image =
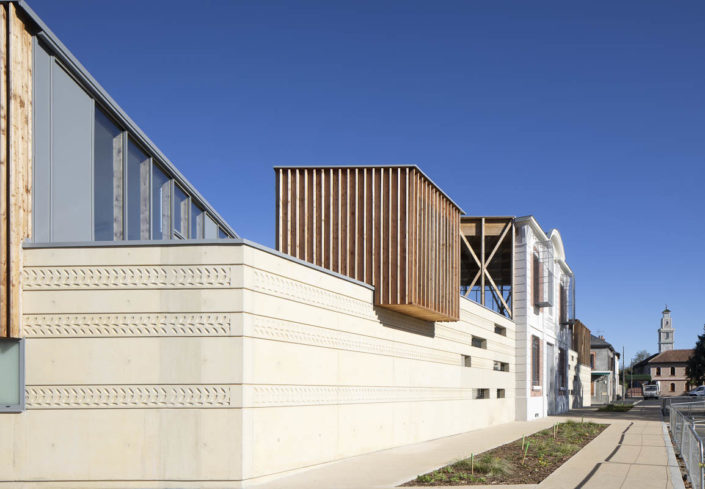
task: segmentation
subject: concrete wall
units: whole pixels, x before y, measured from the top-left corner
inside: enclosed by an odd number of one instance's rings
[[[436,438],[513,420],[515,416],[514,387],[514,323],[470,301],[461,300],[461,321],[454,323],[429,323],[373,307],[371,288],[249,245],[234,243],[225,245],[138,246],[26,249],[23,299],[26,346],[27,411],[19,414],[0,414],[0,453],[11,454],[0,458],[0,479],[6,487],[45,487],[66,484],[77,487],[234,487],[306,467],[376,450]],[[487,350],[470,346],[471,334],[487,339]],[[509,372],[494,371],[494,361],[509,363]],[[478,388],[489,388],[489,399],[475,399]],[[507,329],[506,337],[494,332],[495,323]],[[464,367],[463,355],[471,355],[472,367]],[[505,398],[498,398],[498,389],[504,389]]]

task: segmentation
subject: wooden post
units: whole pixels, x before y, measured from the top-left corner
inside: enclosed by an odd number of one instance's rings
[[[480,238],[481,244],[480,256],[481,260],[481,279],[480,277],[481,285],[481,304],[485,306],[485,274],[486,270],[485,259],[485,219],[484,216],[481,220]]]

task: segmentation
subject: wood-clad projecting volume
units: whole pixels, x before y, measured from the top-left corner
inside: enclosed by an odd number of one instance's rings
[[[14,3],[0,4],[0,41],[2,81],[0,92],[0,226],[0,337],[21,337],[21,291],[22,241],[31,236],[32,135],[32,37],[24,23],[18,16]]]
[[[276,167],[276,247],[282,252],[374,286],[376,304],[419,318],[437,321],[453,321],[459,319],[459,235],[461,210],[415,166],[375,167]]]
[[[590,366],[590,331],[580,320],[575,320],[572,326],[573,330],[572,341],[572,349],[577,352],[578,358],[578,363],[586,366]]]

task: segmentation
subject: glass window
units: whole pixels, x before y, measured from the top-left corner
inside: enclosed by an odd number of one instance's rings
[[[127,240],[149,239],[149,172],[150,160],[131,140],[128,144],[127,173],[127,186],[126,190],[127,200],[127,220],[126,224],[127,230]]]
[[[504,336],[506,336],[506,332],[507,332],[506,328],[495,324],[495,333]]]
[[[566,350],[562,348],[559,348],[558,376],[558,385],[563,388],[567,388],[567,365]]]
[[[537,336],[532,336],[532,386],[540,386],[540,340]]]
[[[174,235],[179,238],[184,239],[189,237],[188,233],[189,229],[188,221],[189,213],[189,199],[186,193],[176,185],[174,186]]]
[[[203,210],[192,200],[191,206],[190,223],[190,233],[189,238],[194,239],[202,239],[204,236],[204,222],[203,224],[204,214]]]
[[[497,389],[497,397],[498,399],[505,398],[505,389]]]
[[[489,399],[489,389],[485,388],[477,388],[479,389],[474,389],[473,396],[474,399]]]
[[[462,355],[464,368],[465,367],[471,367],[472,365],[472,361],[470,356],[466,355]]]
[[[479,337],[473,335],[471,341],[471,346],[478,348],[486,349],[487,347],[487,343],[486,339]]]
[[[118,208],[117,233],[118,240],[122,238],[122,195],[118,195],[116,200],[116,190],[121,190],[122,180],[122,132],[103,112],[96,107],[95,112],[94,143],[94,177],[94,239],[100,241],[114,240],[116,236],[115,229],[115,209]]]
[[[18,412],[24,410],[24,340],[2,339],[0,342],[0,411],[13,412]]]
[[[213,220],[211,216],[206,214],[204,222],[204,237],[207,239],[218,239],[218,227],[214,220]]]
[[[493,369],[496,371],[509,372],[509,364],[505,362],[495,361],[494,360]]]
[[[229,238],[229,235],[221,228],[219,228],[218,231],[218,238],[221,239],[225,239]]]
[[[171,235],[171,209],[170,180],[156,165],[152,165],[152,238],[156,240],[163,239],[170,239]]]

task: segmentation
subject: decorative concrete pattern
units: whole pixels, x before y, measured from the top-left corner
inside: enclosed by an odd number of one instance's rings
[[[108,315],[104,314],[40,315],[23,315],[23,332],[27,338],[69,337],[157,337],[180,336],[228,336],[231,332],[231,314],[218,314],[198,313],[172,314],[126,314]]]
[[[262,338],[307,345],[348,350],[358,352],[392,356],[455,365],[460,365],[461,358],[460,354],[400,343],[356,334],[333,330],[328,330],[297,323],[258,316],[254,318],[253,336]]]
[[[223,408],[231,407],[231,386],[227,385],[75,385],[71,386],[26,386],[26,403],[27,409],[134,408]]]
[[[119,289],[150,288],[219,288],[231,286],[231,266],[193,265],[180,265],[178,266],[165,266],[93,267],[89,266],[63,267],[24,267],[23,272],[23,290]]]
[[[253,286],[254,290],[260,291],[304,303],[365,318],[376,319],[371,302],[363,301],[324,289],[260,270],[254,269],[253,274],[255,279]]]
[[[455,388],[401,387],[331,386],[260,385],[252,387],[252,407],[315,405],[400,402],[461,400],[472,399],[472,389]]]

